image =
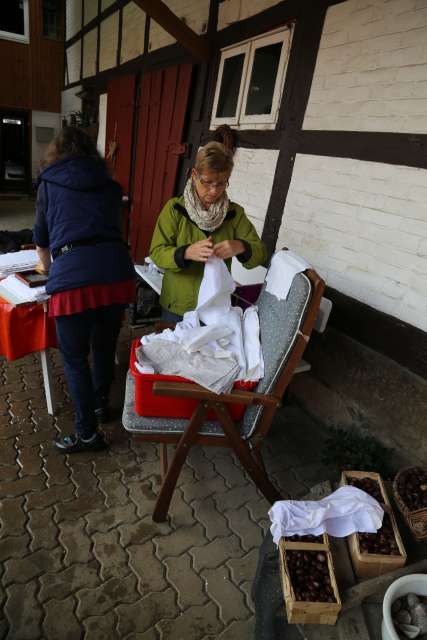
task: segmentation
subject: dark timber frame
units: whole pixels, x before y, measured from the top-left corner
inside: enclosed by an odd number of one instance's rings
[[[427,134],[306,130],[302,128],[309,97],[324,21],[328,8],[347,0],[285,0],[249,18],[217,31],[218,10],[221,0],[211,0],[206,41],[213,43],[211,60],[200,62],[178,43],[152,52],[148,50],[150,18],[147,14],[145,29],[144,53],[139,57],[89,78],[82,78],[83,60],[83,35],[96,27],[98,32],[96,68],[99,72],[99,38],[101,21],[126,5],[131,0],[116,0],[102,12],[100,0],[98,4],[98,16],[84,26],[84,0],[82,0],[82,29],[66,42],[66,48],[82,38],[81,77],[77,82],[67,84],[66,88],[81,85],[91,87],[95,93],[105,92],[109,77],[123,73],[141,72],[184,62],[197,63],[191,91],[192,99],[186,125],[187,152],[183,158],[178,176],[177,189],[182,190],[199,145],[216,135],[209,127],[221,49],[269,31],[290,21],[296,21],[282,102],[275,130],[253,130],[235,131],[236,146],[244,148],[277,149],[279,154],[264,226],[263,239],[266,243],[270,254],[274,251],[280,227],[297,153],[347,158],[427,169]],[[399,362],[419,375],[427,377],[427,338],[425,333],[398,320],[331,289],[329,294],[335,305],[330,321],[331,325]],[[350,306],[358,322],[350,322]],[[369,335],[363,330],[362,326],[369,326]]]

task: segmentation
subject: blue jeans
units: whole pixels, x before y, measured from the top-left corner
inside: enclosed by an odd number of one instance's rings
[[[162,313],[161,318],[164,322],[177,323],[182,321],[183,317],[183,316],[170,311],[164,308],[162,308]]]
[[[116,345],[121,326],[124,305],[111,305],[88,310],[72,315],[55,317],[59,349],[62,356],[65,375],[75,411],[75,427],[77,435],[83,438],[89,438],[95,433],[97,426],[95,409],[104,406],[107,401],[114,374],[114,364]],[[91,350],[92,356],[92,371],[89,364],[89,354]]]

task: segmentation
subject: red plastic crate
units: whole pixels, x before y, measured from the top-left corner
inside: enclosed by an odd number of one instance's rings
[[[153,386],[154,382],[169,382],[192,383],[192,381],[179,376],[155,374],[143,374],[138,371],[135,365],[136,359],[135,351],[140,345],[140,339],[135,339],[132,343],[130,361],[130,369],[135,381],[135,411],[138,415],[148,417],[183,418],[190,418],[192,415],[197,404],[196,400],[185,398],[180,398],[169,396],[153,395]],[[242,419],[245,409],[245,405],[235,403],[227,405],[233,419],[236,421]],[[234,384],[234,388],[239,389],[251,390],[256,386],[257,382],[243,382],[239,381]],[[217,419],[215,412],[209,412],[208,419]]]

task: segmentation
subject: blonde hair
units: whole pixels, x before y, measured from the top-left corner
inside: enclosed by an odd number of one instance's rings
[[[194,168],[199,174],[206,170],[210,172],[231,174],[234,165],[232,152],[219,142],[211,141],[200,149],[197,154]]]

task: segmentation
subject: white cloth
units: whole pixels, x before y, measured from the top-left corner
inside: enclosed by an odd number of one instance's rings
[[[364,491],[352,486],[344,486],[319,501],[302,501],[288,500],[276,502],[268,512],[272,524],[270,529],[274,541],[277,545],[281,537],[288,537],[294,535],[319,535],[325,532],[335,537],[344,537],[356,531],[360,532],[375,533],[382,525],[384,511],[378,502]]]
[[[50,297],[46,293],[45,286],[34,287],[30,287],[16,277],[16,275],[12,274],[0,282],[0,289],[1,295],[11,303],[14,304],[22,304],[32,302],[42,302],[48,299]]]
[[[7,276],[18,271],[24,271],[34,269],[38,262],[37,250],[20,250],[22,251],[13,252],[0,255],[0,276]]]
[[[274,295],[280,300],[286,299],[293,280],[294,276],[310,267],[309,263],[299,256],[288,250],[280,250],[273,255],[270,267],[267,273],[266,280],[266,291]]]
[[[230,391],[235,380],[244,379],[258,380],[263,376],[264,366],[259,338],[259,323],[255,309],[246,310],[245,316],[240,308],[231,306],[231,294],[235,288],[235,284],[223,260],[213,256],[205,263],[204,276],[200,285],[197,308],[185,314],[182,322],[178,323],[173,331],[168,329],[159,334],[150,334],[141,338],[143,354],[136,352],[140,366],[150,366],[150,362],[159,373],[178,375],[188,378],[217,393]],[[155,354],[156,347],[163,353]],[[169,343],[169,352],[164,344]]]

